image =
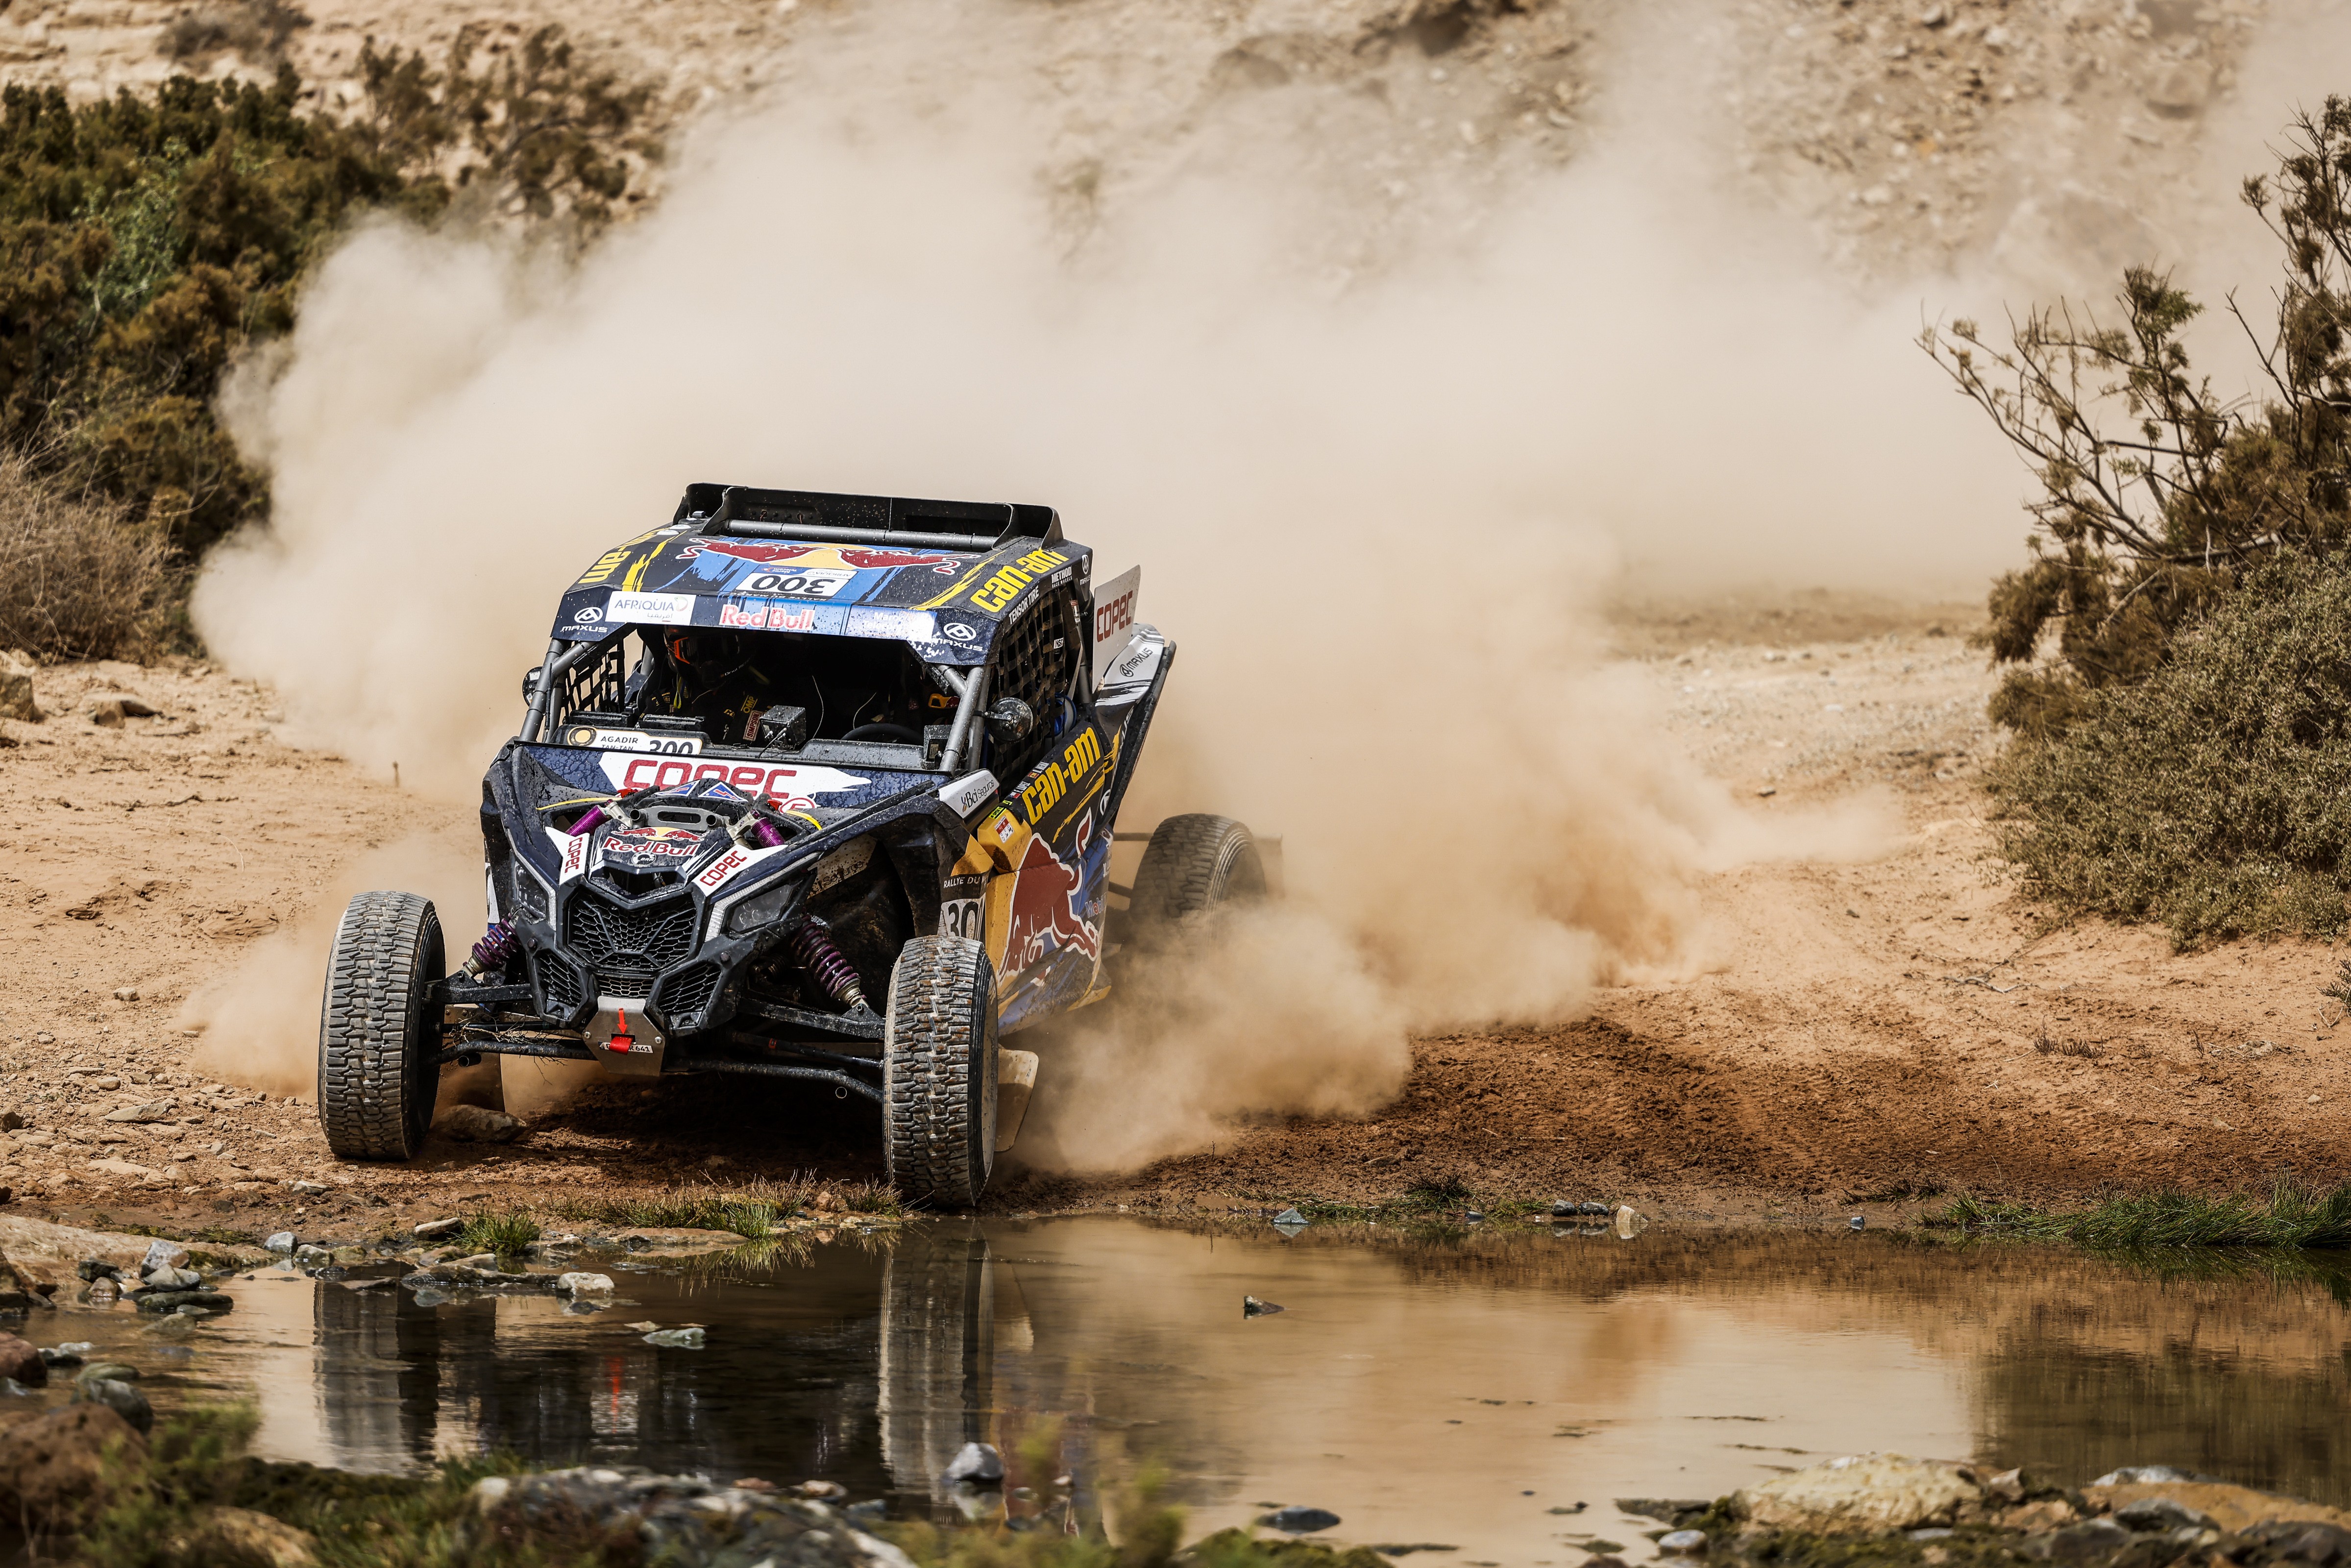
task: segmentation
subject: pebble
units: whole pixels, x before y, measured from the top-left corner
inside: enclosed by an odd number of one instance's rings
[[[116,988],[112,993],[115,999],[129,1002],[140,999],[140,991],[136,986],[126,986]]]
[[[696,1327],[656,1331],[643,1335],[644,1343],[664,1348],[703,1348],[705,1344],[705,1329]]]
[[[272,1252],[293,1253],[297,1244],[295,1234],[290,1231],[282,1231],[269,1235],[263,1243],[265,1249]]]
[[[1693,1530],[1678,1530],[1667,1533],[1658,1539],[1657,1543],[1660,1552],[1679,1554],[1695,1554],[1706,1552],[1708,1546],[1708,1539],[1703,1531]]]
[[[2155,1465],[2120,1468],[2103,1476],[2092,1482],[2092,1486],[2105,1487],[2122,1484],[2169,1484],[2191,1481],[2196,1478],[2189,1472],[2167,1466]]]
[[[152,1429],[154,1418],[152,1406],[143,1394],[129,1383],[116,1379],[85,1378],[77,1381],[75,1401],[102,1405],[112,1409],[137,1430],[144,1434]]]
[[[418,1239],[437,1240],[454,1237],[464,1229],[465,1222],[465,1218],[453,1217],[424,1221],[413,1226],[412,1233]]]
[[[614,1290],[614,1281],[606,1274],[576,1271],[560,1274],[554,1281],[553,1288],[558,1291],[568,1294],[609,1293]]]
[[[325,1184],[305,1179],[290,1179],[284,1184],[287,1187],[298,1195],[317,1195],[325,1193],[328,1189]]]
[[[141,1261],[141,1270],[142,1274],[161,1269],[179,1270],[185,1264],[189,1256],[188,1249],[180,1243],[158,1238],[152,1242]]]
[[[1852,1230],[1856,1231],[1863,1230],[1865,1227],[1865,1217],[1857,1215],[1852,1217],[1849,1221],[1849,1226]]]
[[[1244,1317],[1280,1313],[1286,1310],[1283,1306],[1260,1300],[1252,1296],[1244,1295]]]
[[[1342,1522],[1341,1517],[1323,1509],[1301,1506],[1289,1506],[1260,1517],[1258,1524],[1293,1534],[1316,1532],[1332,1528]]]

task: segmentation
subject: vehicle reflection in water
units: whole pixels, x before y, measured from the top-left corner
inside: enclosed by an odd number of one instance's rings
[[[1020,1484],[1049,1495],[1056,1475],[1073,1476],[1084,1507],[1107,1506],[1146,1463],[1164,1466],[1196,1531],[1247,1521],[1269,1503],[1310,1503],[1341,1513],[1346,1541],[1453,1543],[1467,1560],[1571,1563],[1591,1534],[1639,1544],[1614,1497],[1711,1495],[1837,1454],[1877,1448],[2033,1466],[2075,1484],[2119,1463],[2170,1463],[2341,1505],[2351,1501],[2345,1312],[2323,1281],[2166,1277],[2059,1250],[1922,1247],[1892,1236],[1688,1234],[1661,1227],[1636,1239],[1500,1233],[1428,1239],[1209,1234],[1108,1218],[931,1224],[778,1257],[660,1265],[605,1259],[622,1295],[610,1310],[580,1315],[549,1294],[475,1297],[426,1309],[400,1288],[263,1278],[246,1284],[205,1357],[204,1384],[252,1383],[262,1404],[264,1452],[360,1469],[408,1469],[449,1453],[503,1448],[548,1462],[598,1459],[789,1483],[821,1476],[904,1513],[945,1515],[955,1500],[935,1479],[965,1441],[997,1443]],[[643,1323],[707,1325],[703,1350],[657,1349],[643,1341]],[[1244,1319],[1244,1293],[1283,1302],[1281,1315]]]

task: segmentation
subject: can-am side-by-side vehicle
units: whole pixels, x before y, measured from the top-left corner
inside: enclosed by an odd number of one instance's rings
[[[412,893],[369,892],[351,901],[333,938],[322,1010],[317,1104],[331,1150],[342,1159],[408,1160],[422,1147],[444,1068],[501,1054],[577,1060],[625,1078],[718,1072],[816,1081],[879,1103],[888,1178],[911,1200],[972,1205],[1018,1131],[1038,1061],[998,1039],[1107,994],[1113,838],[1118,812],[1174,660],[1175,645],[1134,616],[1140,570],[1097,586],[1090,549],[1064,538],[1056,512],[1041,506],[927,501],[696,484],[668,524],[603,553],[562,596],[546,658],[524,678],[525,716],[486,771],[481,802],[489,926],[453,973],[434,905]],[[1266,889],[1266,864],[1247,827],[1223,817],[1187,814],[1156,824],[1117,917],[1121,941]]]

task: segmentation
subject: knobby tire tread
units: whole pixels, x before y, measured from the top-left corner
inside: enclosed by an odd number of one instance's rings
[[[332,946],[322,1009],[318,1084],[318,1115],[331,1152],[340,1159],[405,1161],[419,1152],[431,1113],[432,1073],[419,1053],[438,1053],[438,1031],[424,1028],[428,988],[438,980],[444,946],[437,915],[429,900],[406,893],[368,892],[355,897],[346,911]]]
[[[1235,820],[1212,814],[1185,814],[1165,819],[1153,832],[1136,873],[1130,905],[1133,920],[1140,931],[1173,925],[1191,916],[1202,915],[1242,891],[1235,883],[1247,879],[1246,870],[1259,860],[1249,829]],[[1255,870],[1258,894],[1263,893],[1262,867]]]
[[[889,1182],[909,1201],[941,1207],[969,1207],[978,1202],[993,1167],[994,1130],[990,1102],[996,1068],[994,976],[983,945],[962,937],[924,936],[907,942],[893,971],[885,1016],[883,1066],[885,1159]]]

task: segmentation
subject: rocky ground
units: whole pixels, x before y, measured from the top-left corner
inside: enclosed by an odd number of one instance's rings
[[[1642,127],[1652,141],[1686,131],[1730,140],[1732,183],[1811,216],[1840,267],[1856,275],[1904,277],[1987,255],[2028,284],[2106,288],[2122,263],[2179,255],[2204,122],[2227,109],[2243,56],[2272,8],[2262,0],[1738,0],[1667,7],[1614,0],[1256,0],[1180,7],[1084,0],[1040,7],[1000,0],[937,8],[910,30],[904,8],[843,0],[9,0],[0,6],[0,80],[60,89],[82,102],[179,73],[264,79],[289,61],[315,102],[342,113],[359,109],[358,55],[368,39],[442,55],[464,27],[495,57],[543,24],[561,23],[594,60],[653,90],[646,131],[674,140],[711,108],[820,91],[849,80],[914,81],[944,97],[981,78],[1023,93],[1053,125],[1046,175],[1074,244],[1106,203],[1269,145],[1315,149],[1304,162],[1280,152],[1283,172],[1330,195],[1326,265],[1343,275],[1393,253],[1399,240],[1460,233],[1521,175],[1573,159],[1597,133],[1672,103],[1682,123]]]
[[[2250,942],[2179,956],[2158,933],[2089,925],[2050,929],[1997,878],[1978,778],[1995,741],[1980,716],[1989,674],[1957,635],[1967,609],[1802,599],[1635,614],[1621,632],[1663,715],[1705,767],[1764,811],[1865,802],[1881,848],[1851,862],[1762,864],[1719,874],[1703,891],[1715,926],[1703,972],[1607,989],[1590,1017],[1562,1026],[1423,1039],[1403,1096],[1366,1121],[1262,1124],[1137,1175],[1084,1180],[1008,1168],[996,1206],[1214,1209],[1298,1196],[1361,1200],[1454,1177],[1496,1196],[1624,1196],[1667,1213],[1798,1220],[1862,1207],[1898,1216],[1922,1194],[1960,1187],[2011,1194],[2341,1177],[2346,1076],[2340,1013],[2318,997],[2336,956],[2320,945]],[[400,877],[419,843],[467,876],[465,813],[277,739],[268,694],[199,664],[56,666],[34,677],[46,723],[7,722],[0,761],[17,800],[0,873],[0,1183],[59,1211],[164,1214],[249,1234],[338,1217],[402,1222],[461,1206],[549,1203],[590,1188],[609,1197],[807,1169],[840,1180],[880,1174],[871,1110],[783,1089],[690,1081],[518,1109],[528,1128],[509,1145],[438,1139],[411,1167],[342,1166],[328,1157],[308,1102],[299,1037],[319,983],[309,966],[358,864]],[[270,978],[252,994],[217,994],[230,968]],[[95,723],[125,695],[158,714]],[[250,966],[271,944],[285,951],[283,971]]]

